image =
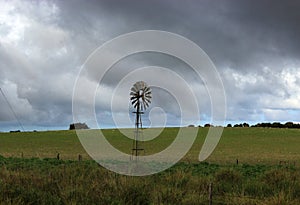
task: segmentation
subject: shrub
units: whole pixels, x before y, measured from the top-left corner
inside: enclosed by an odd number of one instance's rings
[[[89,129],[89,128],[86,123],[72,123],[74,124],[70,124],[69,129],[69,130],[80,129]]]

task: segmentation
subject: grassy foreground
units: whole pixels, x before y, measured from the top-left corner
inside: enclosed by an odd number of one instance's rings
[[[36,159],[6,158],[0,157],[0,198],[1,204],[208,204],[208,186],[212,183],[213,189],[212,193],[213,197],[213,204],[268,204],[272,205],[277,204],[300,204],[300,170],[292,166],[240,165],[220,165],[204,163],[186,163],[182,162],[164,172],[155,175],[144,177],[133,177],[115,174],[101,167],[91,160],[81,161],[72,161],[68,160],[64,161],[55,159]]]
[[[151,176],[143,177],[131,177],[116,174],[103,168],[89,158],[80,143],[74,131],[31,132],[23,133],[0,133],[0,204],[208,204],[208,186],[212,183],[213,204],[300,204],[300,134],[300,130],[292,129],[246,128],[225,128],[221,140],[212,155],[204,162],[198,162],[198,155],[208,130],[207,128],[200,128],[197,138],[191,149],[180,163],[165,171]],[[144,147],[148,155],[162,150],[172,143],[178,131],[178,128],[168,128],[163,131],[158,138],[144,143]],[[133,142],[125,137],[117,130],[104,130],[105,137],[119,150],[129,153]],[[77,160],[79,154],[83,156],[83,161]],[[58,152],[60,156],[60,160],[55,159]],[[97,130],[87,130],[96,134]],[[240,161],[236,166],[236,159]]]

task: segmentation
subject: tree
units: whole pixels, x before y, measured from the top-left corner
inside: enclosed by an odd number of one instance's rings
[[[288,128],[293,128],[294,126],[293,122],[287,122],[286,124],[285,122],[285,127]]]
[[[241,124],[235,124],[234,127],[243,127],[243,125]]]
[[[71,125],[70,123],[69,130],[80,129],[89,129],[89,128],[86,123],[72,123]]]
[[[249,127],[249,124],[247,123],[243,123],[243,127]]]
[[[231,124],[227,124],[227,127],[232,127],[232,125]]]
[[[271,125],[272,128],[281,128],[284,126],[279,122],[273,122]]]

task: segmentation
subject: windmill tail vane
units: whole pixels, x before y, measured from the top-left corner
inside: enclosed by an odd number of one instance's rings
[[[132,113],[135,113],[136,117],[135,118],[135,128],[133,145],[132,152],[132,157],[133,155],[137,159],[138,156],[140,151],[144,151],[144,149],[140,146],[139,141],[142,135],[142,121],[141,116],[147,108],[150,105],[152,96],[151,89],[144,81],[139,81],[135,83],[131,89],[130,95],[130,99],[132,106],[137,110]]]

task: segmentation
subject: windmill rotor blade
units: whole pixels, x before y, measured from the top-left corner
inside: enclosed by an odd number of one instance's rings
[[[138,99],[140,97],[137,95],[133,95],[135,96],[131,96],[131,98],[134,98]]]
[[[148,102],[144,101],[144,103],[145,107],[149,107],[149,106]]]
[[[131,97],[132,96],[136,96],[137,94],[137,92],[130,92]]]
[[[151,94],[146,94],[145,97],[150,98],[151,98]]]
[[[131,103],[132,105],[136,103],[138,101],[133,100],[132,102],[131,100]]]
[[[135,98],[131,100],[133,103],[139,100],[137,99],[139,98]]]
[[[139,83],[135,83],[137,84],[133,84],[135,85],[133,86],[136,90],[138,92],[141,88],[140,84]]]
[[[145,87],[145,82],[141,81],[139,81],[138,84],[139,84],[139,88],[142,89]]]
[[[134,96],[130,98],[130,100],[137,99],[139,97]]]
[[[139,83],[135,83],[133,87],[137,90],[139,89]]]
[[[150,105],[151,101],[150,99],[149,99],[144,100],[148,102],[146,103],[149,103]]]
[[[146,105],[144,101],[143,104],[144,110],[146,110]]]
[[[136,107],[141,103],[137,100],[133,103],[131,104],[134,105],[134,108],[138,108]]]
[[[132,99],[132,104],[136,103],[138,100],[139,99],[134,99],[133,101]]]
[[[145,87],[144,92],[146,93],[151,90],[150,89],[149,87]]]
[[[135,93],[137,92],[137,91],[134,86],[133,88],[132,86],[131,91]]]
[[[145,101],[143,101],[144,107],[146,111],[147,106],[148,108],[148,103]]]

